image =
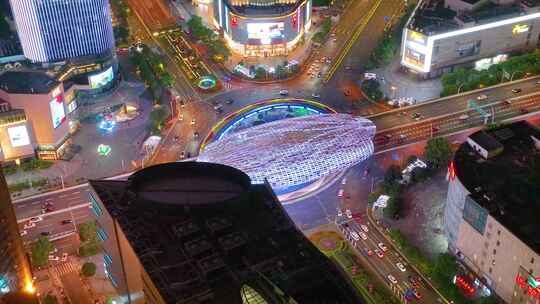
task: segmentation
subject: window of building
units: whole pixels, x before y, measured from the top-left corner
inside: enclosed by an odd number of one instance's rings
[[[496,245],[499,246],[500,246],[500,242],[501,241],[497,240]]]
[[[496,250],[495,248],[493,251],[493,255],[495,255],[497,251]]]
[[[490,272],[488,273],[492,273],[492,268],[490,267],[488,271]]]
[[[494,258],[492,261],[492,265],[495,265],[496,263]]]
[[[501,234],[501,231],[499,230],[498,229],[497,233],[500,237]]]
[[[534,257],[532,257],[530,261],[531,264],[534,264]]]

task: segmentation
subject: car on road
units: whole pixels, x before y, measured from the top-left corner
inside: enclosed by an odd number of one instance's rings
[[[74,222],[70,219],[64,219],[66,220],[62,220],[61,223],[63,225],[70,224]]]
[[[440,131],[440,127],[433,126],[432,128],[432,132],[435,133],[439,131]]]
[[[364,253],[368,256],[372,256],[374,254],[373,250],[372,250],[368,248],[364,248]]]
[[[223,111],[222,106],[223,105],[219,104],[215,106],[214,105],[214,110],[218,113],[222,113]]]
[[[60,259],[60,257],[58,256],[53,255],[49,255],[48,258],[49,261],[59,261]]]
[[[338,208],[337,211],[338,218],[339,217],[343,216],[342,210]]]
[[[369,230],[367,226],[365,225],[360,225],[360,226],[363,231],[367,233]]]
[[[179,157],[179,159],[185,159],[185,151],[181,151]]]
[[[388,273],[387,278],[392,284],[397,284],[398,282],[397,280],[393,275],[389,274]]]
[[[344,93],[345,96],[351,96],[351,91],[349,90],[345,90]]]
[[[346,209],[345,213],[346,213],[347,218],[351,219],[352,217],[352,213],[350,209]]]
[[[410,275],[408,277],[409,284],[410,283],[413,287],[418,288],[420,287],[420,279],[417,277]]]
[[[529,113],[529,110],[525,108],[522,108],[519,110],[521,114],[525,114]]]
[[[289,94],[288,90],[283,89],[279,91],[279,94],[283,96],[287,96]]]
[[[419,121],[422,117],[420,113],[416,112],[412,114],[412,118],[417,121]]]
[[[511,105],[512,103],[512,101],[510,100],[505,100],[504,99],[503,104],[507,105]]]
[[[363,232],[359,232],[359,234],[362,239],[363,241],[364,239],[364,241],[368,239],[367,235]]]
[[[517,94],[522,92],[522,89],[518,88],[513,88],[511,91],[512,93]]]
[[[235,101],[231,98],[229,98],[226,102],[226,104],[230,104],[229,105],[233,103]]]
[[[338,195],[337,193],[338,198],[342,198],[344,195],[344,189],[340,189],[338,192]]]
[[[416,299],[420,300],[422,297],[421,293],[415,288],[413,291],[413,293],[416,298]]]
[[[50,234],[50,232],[48,231],[44,231],[40,232],[40,235],[45,236],[49,236]]]
[[[399,263],[396,263],[396,265],[400,271],[405,272],[406,270],[406,269],[402,263],[401,262],[397,262]]]
[[[43,207],[42,210],[42,214],[54,211],[54,208],[51,206],[45,206],[47,207]]]
[[[466,114],[463,114],[459,116],[459,119],[462,120],[466,120],[470,117]]]
[[[346,177],[342,179],[342,185],[346,185],[347,180]]]
[[[39,216],[35,217],[31,217],[28,222],[31,223],[35,223],[39,222],[43,220],[43,217]]]
[[[480,101],[481,100],[485,100],[489,97],[485,94],[483,94],[476,97],[476,99]]]
[[[26,235],[29,233],[25,230],[21,230],[23,231],[20,231],[20,235],[21,237]]]
[[[384,252],[388,251],[388,248],[381,242],[376,245]]]
[[[317,93],[313,93],[312,96],[314,98],[318,98],[316,99],[320,98],[320,95]]]
[[[375,249],[375,253],[379,258],[383,258],[384,256],[384,252],[379,249]]]
[[[360,238],[357,232],[353,231],[351,231],[350,234],[352,238],[356,241],[360,240]]]
[[[404,140],[402,139],[405,139],[407,136],[405,134],[401,134],[399,135],[400,139]]]
[[[184,117],[183,114],[179,114],[178,119],[179,121],[183,121]]]
[[[196,121],[194,117],[191,121],[191,125],[195,125],[196,123]]]
[[[199,136],[199,132],[195,131],[193,134],[194,139],[198,139],[200,135]]]
[[[63,253],[61,259],[62,262],[66,262],[68,258],[68,253]]]
[[[24,229],[29,229],[35,227],[36,227],[36,223],[34,222],[28,222],[28,223],[23,225]]]

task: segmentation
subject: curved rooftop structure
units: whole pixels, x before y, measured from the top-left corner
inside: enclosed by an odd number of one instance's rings
[[[275,191],[282,192],[317,180],[325,176],[339,172],[368,158],[373,152],[374,148],[372,140],[375,133],[375,125],[369,120],[347,114],[322,114],[318,115],[284,119],[249,128],[225,136],[221,139],[207,145],[198,158],[199,161],[225,164],[239,169],[249,175],[253,183],[262,183],[267,180]]]

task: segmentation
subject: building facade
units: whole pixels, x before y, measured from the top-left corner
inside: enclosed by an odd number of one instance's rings
[[[15,161],[36,156],[43,159],[59,159],[71,142],[70,137],[70,120],[68,116],[77,106],[77,101],[75,97],[75,86],[66,89],[62,83],[44,73],[35,72],[11,71],[0,74],[0,145],[1,149],[0,160],[5,161]]]
[[[536,235],[536,229],[540,228],[537,216],[540,211],[540,185],[533,181],[540,179],[540,173],[536,164],[540,163],[540,131],[524,122],[520,122],[489,131],[480,131],[472,135],[458,150],[449,168],[449,185],[444,217],[444,230],[449,242],[449,248],[460,260],[477,274],[481,282],[502,298],[505,302],[513,304],[535,304],[540,303],[540,266],[539,260],[540,242]]]
[[[214,25],[221,30],[231,50],[246,57],[256,57],[279,56],[287,55],[290,51],[294,49],[311,26],[311,0],[281,0],[277,1],[257,0],[238,1],[234,0],[213,0],[214,10]]]
[[[474,67],[478,69],[488,68],[490,64],[501,62],[506,59],[511,52],[533,50],[538,46],[540,32],[540,7],[533,1],[480,1],[458,0],[421,0],[418,4],[403,30],[403,35],[401,49],[401,65],[412,72],[418,74],[424,78],[436,77],[460,67]]]
[[[0,302],[2,302],[2,296],[9,293],[31,288],[32,284],[32,276],[27,256],[19,233],[17,221],[6,182],[2,171],[0,169]]]
[[[110,5],[108,0],[69,0],[65,1],[49,0],[10,0],[13,14],[24,55],[33,62],[57,62],[82,57],[100,57],[111,54],[115,47],[112,24]]]
[[[126,303],[196,303],[243,304],[254,303],[363,303],[357,293],[340,273],[336,266],[311,244],[296,227],[267,185],[252,185],[248,176],[234,168],[216,164],[196,162],[178,162],[153,166],[137,172],[126,181],[91,181],[90,201],[98,223],[98,235],[103,242],[105,272]]]

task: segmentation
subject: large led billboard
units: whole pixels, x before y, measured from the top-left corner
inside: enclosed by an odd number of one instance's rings
[[[29,145],[30,141],[26,126],[25,125],[22,125],[14,127],[9,127],[7,130],[11,144],[12,147],[14,148],[22,146]]]
[[[106,85],[112,81],[114,77],[113,69],[114,68],[110,67],[109,68],[101,73],[95,75],[89,76],[89,80],[90,88],[95,89],[101,88],[102,87]]]
[[[49,104],[50,108],[53,127],[56,128],[65,120],[65,113],[63,100],[61,95],[57,95],[53,100],[51,100]]]
[[[248,39],[259,39],[261,44],[272,44],[275,40],[279,40],[278,43],[283,43],[282,39],[284,38],[284,22],[280,22],[276,23],[248,23],[247,25]]]

